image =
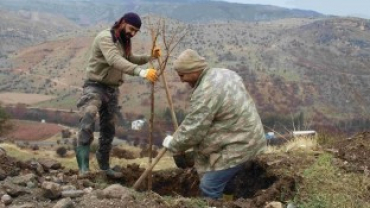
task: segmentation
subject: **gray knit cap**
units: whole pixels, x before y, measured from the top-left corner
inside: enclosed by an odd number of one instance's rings
[[[199,54],[195,51],[191,49],[186,49],[186,50],[182,52],[174,62],[174,68],[177,72],[185,74],[199,71],[204,70],[208,65],[204,57],[199,56]]]

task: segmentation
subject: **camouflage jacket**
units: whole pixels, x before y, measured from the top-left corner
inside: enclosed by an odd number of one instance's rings
[[[199,172],[221,170],[233,167],[246,161],[252,158],[265,149],[266,145],[266,141],[262,124],[254,102],[252,98],[247,91],[241,77],[231,70],[218,68],[205,69],[199,79],[191,95],[190,108],[189,112],[173,136],[169,149],[175,152],[180,151],[184,151],[190,148],[194,148],[195,162],[195,166]]]
[[[102,83],[109,86],[118,86],[122,84],[124,80],[124,74],[134,75],[138,75],[141,69],[137,66],[144,64],[148,62],[151,56],[139,56],[133,55],[127,56],[124,51],[119,41],[114,42],[112,36],[110,29],[107,29],[100,32],[95,38],[90,49],[90,54],[86,71],[86,76],[88,80],[95,81]]]

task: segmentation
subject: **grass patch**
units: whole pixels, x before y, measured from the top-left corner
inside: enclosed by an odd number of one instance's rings
[[[76,96],[72,96],[70,95],[62,99],[60,98],[58,98],[47,101],[40,102],[34,105],[34,107],[45,108],[53,108],[70,109],[75,109],[77,100]]]
[[[27,149],[22,149],[13,144],[1,143],[0,147],[4,148],[9,156],[16,158],[22,161],[26,161],[32,158],[49,158],[57,160],[63,166],[67,169],[78,169],[76,160],[73,151],[69,151],[67,154],[68,156],[62,158],[58,156],[55,150],[32,151]],[[110,162],[112,168],[116,165],[124,167],[127,167],[128,164],[139,164],[141,168],[146,168],[148,165],[148,159],[147,157],[132,159],[122,159],[111,157]],[[153,171],[173,168],[176,166],[171,156],[165,154],[154,168]],[[100,170],[96,160],[94,153],[90,153],[90,170]]]
[[[302,136],[301,137],[297,137],[291,140],[287,141],[284,145],[280,146],[268,146],[266,152],[267,153],[289,152],[294,151],[311,151],[317,149],[318,145],[318,137],[312,137],[314,138]]]
[[[367,189],[370,185],[370,179],[364,175],[361,175],[353,173],[347,173],[332,164],[333,156],[325,153],[318,157],[315,163],[310,167],[304,170],[302,175],[304,179],[299,188],[299,198],[296,203],[300,204],[300,208],[318,208],[322,207],[329,208],[350,207],[363,208],[370,207],[370,203],[367,198],[369,190]]]

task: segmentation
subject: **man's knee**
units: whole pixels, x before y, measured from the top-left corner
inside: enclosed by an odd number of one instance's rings
[[[218,184],[214,183],[206,178],[203,177],[201,181],[200,182],[200,187],[199,185],[203,197],[208,197],[213,199],[217,199],[221,198],[223,191],[223,187]]]

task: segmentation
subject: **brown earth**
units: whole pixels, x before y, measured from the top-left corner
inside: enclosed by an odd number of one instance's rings
[[[369,174],[370,166],[370,131],[365,131],[357,134],[351,137],[342,139],[336,142],[333,146],[336,153],[337,158],[343,160],[341,167],[347,170],[352,171],[357,171],[364,172]]]
[[[35,141],[44,140],[49,138],[59,133],[63,130],[63,127],[59,125],[51,123],[44,123],[32,121],[16,120],[11,120],[12,131],[11,131],[5,135],[4,135],[8,140],[12,140],[17,141],[15,140],[24,141]]]
[[[195,169],[172,169],[153,172],[152,192],[147,192],[147,181],[141,184],[138,192],[129,197],[113,198],[105,198],[100,196],[100,191],[112,184],[120,184],[124,187],[132,187],[144,170],[135,164],[124,167],[115,166],[114,169],[123,173],[124,177],[118,180],[109,179],[101,172],[92,172],[84,178],[77,177],[77,170],[65,170],[61,167],[51,171],[46,168],[45,173],[39,174],[36,170],[32,161],[22,162],[10,157],[4,156],[0,157],[0,195],[7,191],[1,187],[6,180],[1,175],[11,178],[15,176],[22,176],[28,173],[33,173],[38,176],[38,185],[19,196],[14,196],[13,204],[21,205],[31,201],[39,207],[52,207],[59,201],[55,199],[47,199],[39,184],[48,179],[63,175],[63,185],[74,185],[79,191],[92,186],[93,192],[71,199],[75,207],[131,207],[147,207],[157,207],[161,208],[174,207],[178,208],[193,207],[201,207],[195,203],[189,205],[189,199],[197,199],[214,207],[251,208],[263,208],[268,202],[277,201],[283,203],[293,199],[296,194],[297,186],[302,180],[297,165],[302,169],[313,164],[318,156],[324,152],[318,151],[313,153],[301,152],[276,154],[265,154],[246,164],[241,172],[234,178],[234,201],[229,202],[213,201],[201,198],[199,194],[199,177]],[[370,161],[368,156],[370,152],[369,132],[362,132],[351,138],[340,140],[332,148],[339,148],[335,156],[340,160],[345,160],[347,165],[342,167],[349,171],[368,171]],[[173,196],[169,199],[163,196]]]

